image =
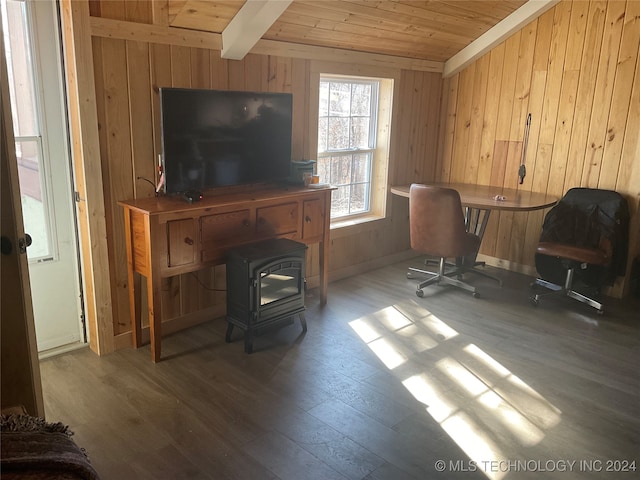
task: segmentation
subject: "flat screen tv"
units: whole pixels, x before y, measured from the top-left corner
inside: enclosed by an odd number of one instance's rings
[[[172,194],[193,190],[203,191],[219,187],[256,183],[283,181],[287,179],[290,173],[292,128],[292,95],[286,93],[249,92],[169,88],[160,88],[162,143],[162,159],[165,193]]]

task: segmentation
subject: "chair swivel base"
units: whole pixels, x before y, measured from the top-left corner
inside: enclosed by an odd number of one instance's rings
[[[603,304],[572,289],[572,285],[574,269],[569,269],[567,272],[567,276],[565,282],[565,286],[558,285],[539,278],[534,281],[531,286],[534,287],[539,285],[548,289],[551,291],[540,294],[536,294],[530,297],[530,301],[533,306],[538,306],[540,298],[548,296],[555,295],[567,296],[596,309],[598,314],[601,315],[604,313]]]
[[[459,267],[454,263],[445,262],[446,266],[460,269],[460,274],[470,272],[468,273],[473,273],[495,281],[502,287],[503,285],[502,279],[486,272],[478,269],[475,267],[483,267],[487,264],[483,261],[475,261],[471,267]],[[432,264],[438,264],[439,260],[435,259],[425,259],[425,265]],[[423,273],[433,273],[420,270],[414,270]]]
[[[447,272],[445,272],[445,259],[440,259],[439,269],[437,273],[416,268],[409,268],[409,272],[414,272],[429,276],[430,278],[420,283],[416,287],[416,294],[419,298],[424,296],[423,288],[432,284],[443,285],[451,285],[465,290],[470,292],[474,298],[478,298],[479,294],[474,286],[468,284],[455,278],[450,278],[456,276],[461,276],[465,269],[458,269]]]
[[[464,270],[465,274],[467,272],[476,274],[493,280],[497,282],[501,288],[503,285],[502,279],[499,278],[481,270],[480,270],[475,267],[481,266],[485,267],[485,262],[476,261],[472,267]]]

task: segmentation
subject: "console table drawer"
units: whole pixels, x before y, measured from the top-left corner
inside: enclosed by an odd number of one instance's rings
[[[191,219],[175,220],[167,223],[168,235],[168,267],[174,267],[192,264],[194,261],[196,248],[195,241],[196,237],[195,220]]]
[[[323,202],[319,199],[312,199],[303,201],[303,214],[302,237],[303,240],[308,241],[316,239],[321,239],[324,231],[325,217],[325,211]]]
[[[251,219],[251,211],[248,209],[230,212],[204,216],[200,218],[200,228],[202,249],[201,254],[201,258],[202,262],[210,262],[224,257],[224,252],[231,245],[237,245],[251,240],[253,236],[253,231]]]
[[[201,235],[202,243],[205,244],[215,240],[216,242],[234,240],[238,238],[247,238],[251,236],[252,231],[250,218],[250,209],[231,212],[204,216],[200,218]]]
[[[298,202],[290,203],[260,208],[256,209],[256,232],[260,237],[267,236],[281,235],[298,232]]]

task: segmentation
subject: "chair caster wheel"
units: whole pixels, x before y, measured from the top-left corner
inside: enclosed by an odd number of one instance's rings
[[[533,297],[531,297],[530,300],[531,305],[535,307],[538,307],[539,303],[539,300],[537,298]]]
[[[598,310],[597,309],[597,313],[600,317],[601,316],[604,314],[604,310],[602,309]]]
[[[477,292],[473,292],[472,295],[473,298],[479,298],[480,296],[481,295]]]
[[[416,293],[417,296],[421,298],[425,295],[424,294],[423,290],[417,290]]]
[[[409,279],[413,278],[413,276],[411,272],[408,272],[406,275],[407,279]]]

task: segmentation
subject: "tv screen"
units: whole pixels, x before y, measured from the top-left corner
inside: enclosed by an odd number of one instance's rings
[[[160,88],[160,94],[163,155],[162,159],[165,178],[165,192],[170,194],[194,190],[202,191],[216,187],[284,180],[289,176],[291,157],[292,95],[287,93],[246,92],[171,88]]]

